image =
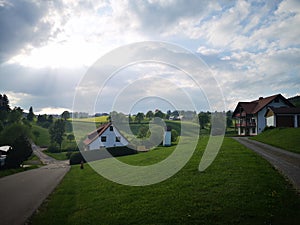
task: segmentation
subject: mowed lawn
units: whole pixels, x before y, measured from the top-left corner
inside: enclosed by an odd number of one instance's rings
[[[114,183],[100,176],[87,165],[82,171],[79,166],[73,166],[56,190],[42,206],[38,212],[31,220],[32,224],[81,224],[204,224],[252,224],[299,224],[300,218],[300,198],[292,188],[278,172],[270,166],[270,164],[254,153],[230,138],[225,138],[223,145],[216,159],[208,169],[201,173],[198,170],[199,161],[208,138],[201,138],[198,148],[189,163],[179,172],[171,178],[155,185],[139,187],[126,186]],[[145,161],[156,162],[164,158],[173,151],[174,146],[145,153],[130,156],[122,157],[122,161],[136,165],[140,161],[145,166]]]
[[[300,153],[300,128],[274,128],[276,129],[272,129],[265,131],[258,135],[254,137],[252,137],[252,139],[266,143],[292,152],[299,153]]]

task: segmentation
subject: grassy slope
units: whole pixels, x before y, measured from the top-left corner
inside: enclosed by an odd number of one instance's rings
[[[32,134],[35,143],[36,144],[39,146],[49,146],[50,144],[50,137],[48,129],[44,128],[34,124],[32,124],[32,133],[35,131],[38,131],[40,136],[36,137],[33,135]]]
[[[252,138],[255,140],[263,142],[280,148],[285,149],[292,152],[300,153],[300,128],[275,128],[277,129],[273,129],[265,131],[258,135]]]
[[[296,194],[281,176],[264,160],[235,141],[226,137],[221,150],[214,163],[202,174],[197,170],[200,159],[207,140],[200,140],[198,149],[187,165],[173,177],[163,182],[151,186],[139,187],[123,186],[107,180],[96,173],[86,164],[84,170],[80,170],[79,166],[73,166],[62,182],[46,203],[44,203],[40,211],[32,220],[33,224],[161,224],[275,224],[298,224],[300,217],[298,213],[300,209],[300,201]],[[156,162],[174,150],[170,147],[165,149],[164,155],[159,151],[155,151],[121,158],[131,164]]]

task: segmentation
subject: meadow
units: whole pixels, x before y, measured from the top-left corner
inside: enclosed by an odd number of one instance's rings
[[[186,166],[171,178],[157,184],[146,186],[126,186],[115,183],[104,178],[95,172],[87,163],[83,170],[78,166],[72,166],[70,171],[60,184],[31,219],[30,223],[35,224],[156,224],[278,224],[297,224],[300,220],[300,198],[292,187],[268,162],[230,138],[225,138],[219,154],[211,166],[203,172],[198,172],[198,165],[208,140],[207,136],[202,136],[193,156]],[[155,163],[164,159],[173,152],[175,146],[162,148],[143,153],[118,158],[123,162],[133,165],[147,165]]]
[[[252,139],[281,148],[292,152],[299,153],[300,153],[300,128],[276,128],[272,129],[269,129],[254,137],[252,137]]]

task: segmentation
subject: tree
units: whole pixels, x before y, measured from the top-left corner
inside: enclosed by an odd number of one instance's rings
[[[154,114],[151,110],[146,113],[146,118],[151,119],[154,117]]]
[[[27,120],[32,121],[33,121],[33,120],[35,116],[33,112],[33,110],[32,105],[29,110],[29,112],[27,116]]]
[[[1,102],[0,106],[0,110],[3,110],[8,112],[9,111],[10,111],[9,101],[7,96],[4,94],[3,97],[0,93],[0,104]]]
[[[64,111],[61,116],[64,120],[66,120],[70,118],[70,114],[69,111]]]
[[[70,142],[75,139],[75,136],[73,134],[69,134],[68,136],[67,134],[67,138]]]
[[[10,123],[19,122],[20,122],[23,116],[23,109],[22,109],[19,107],[15,107],[13,110],[12,109],[8,115],[8,120]]]
[[[149,131],[148,127],[144,126],[141,126],[139,129],[137,136],[139,138],[145,138],[147,135],[148,129]]]
[[[232,122],[232,113],[233,115],[232,110],[231,112],[230,110],[226,112],[226,123],[227,127],[231,127],[233,123]]]
[[[25,135],[21,135],[17,137],[11,146],[12,146],[12,150],[9,150],[8,154],[5,161],[5,166],[8,168],[16,168],[20,167],[21,164],[31,156],[32,152],[31,144],[30,143],[28,139]]]
[[[199,120],[199,121],[201,129],[202,129],[206,128],[204,127],[207,126],[210,121],[210,112],[205,112],[207,113],[203,112],[201,112],[198,114]]]
[[[154,116],[155,117],[164,118],[165,116],[165,114],[159,110],[156,110]]]
[[[65,131],[65,124],[64,120],[60,119],[58,120],[56,120],[54,124],[50,127],[49,131],[50,137],[52,143],[55,143],[59,145],[61,151],[61,145],[63,140],[63,136]]]
[[[135,118],[135,122],[136,120],[138,123],[142,123],[141,122],[144,118],[145,117],[144,113],[140,112],[138,113],[137,114]]]

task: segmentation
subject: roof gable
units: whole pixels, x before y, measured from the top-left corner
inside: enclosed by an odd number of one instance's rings
[[[283,101],[287,106],[291,107],[295,107],[295,106],[280,94],[278,94],[276,95],[271,96],[264,98],[261,97],[257,100],[256,100],[249,102],[239,102],[235,110],[234,109],[233,117],[238,115],[237,114],[239,113],[240,107],[248,114],[256,114],[269,104],[276,99],[279,99]]]

